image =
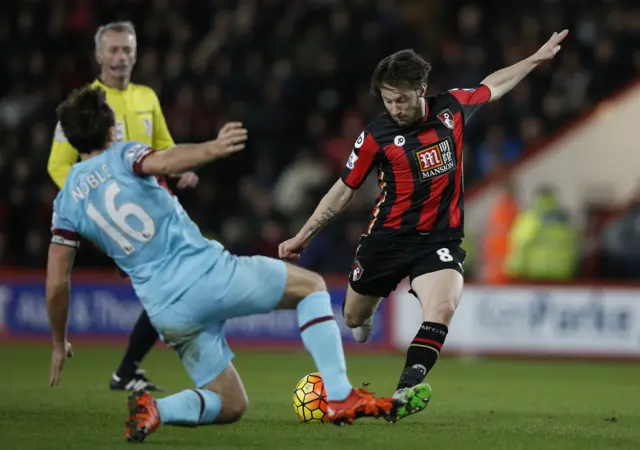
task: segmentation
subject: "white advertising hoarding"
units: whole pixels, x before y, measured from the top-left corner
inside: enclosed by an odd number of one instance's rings
[[[462,300],[451,324],[444,351],[466,354],[495,354],[587,357],[591,358],[640,357],[640,289],[526,286],[510,287],[495,287],[467,286],[464,292]],[[393,304],[393,345],[399,349],[405,349],[414,336],[422,320],[421,308],[417,300],[403,288],[397,291]]]

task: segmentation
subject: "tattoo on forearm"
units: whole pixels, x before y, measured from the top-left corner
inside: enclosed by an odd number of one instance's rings
[[[310,226],[308,234],[311,236],[318,232],[325,226],[340,212],[331,208],[326,209],[328,210],[321,214],[319,218],[315,219],[314,223]]]

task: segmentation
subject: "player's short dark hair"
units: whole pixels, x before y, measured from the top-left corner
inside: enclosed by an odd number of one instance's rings
[[[431,70],[431,64],[424,59],[412,49],[405,49],[387,56],[380,61],[374,71],[371,81],[370,92],[372,96],[376,96],[381,88],[385,86],[389,86],[395,88],[402,88],[419,89],[422,84],[427,84],[429,74]]]
[[[115,116],[113,111],[106,101],[106,92],[101,88],[88,85],[80,89],[74,90],[58,107],[56,111],[59,122],[66,138],[73,147],[81,153],[88,153],[103,149],[108,140],[110,127],[115,126]]]

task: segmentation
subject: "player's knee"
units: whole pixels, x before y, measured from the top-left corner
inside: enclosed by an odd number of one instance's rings
[[[216,423],[221,424],[230,424],[238,421],[242,418],[248,407],[248,399],[245,394],[228,397],[222,397],[222,407],[220,413],[216,419]]]
[[[453,295],[446,295],[436,300],[432,301],[428,308],[425,308],[425,312],[428,320],[448,325],[450,322],[457,308],[458,300],[457,296]]]
[[[327,292],[327,287],[325,281],[319,274],[290,264],[288,268],[287,282],[284,295],[276,309],[295,309],[300,302],[311,294],[318,292]]]
[[[305,274],[304,279],[300,285],[299,291],[298,291],[300,300],[301,300],[311,294],[317,292],[326,291],[327,287],[325,282],[323,278],[318,274],[314,272],[308,271]]]
[[[366,317],[359,315],[347,312],[345,312],[344,315],[344,322],[348,328],[356,328],[362,326],[366,319]]]
[[[230,405],[225,412],[226,419],[226,423],[233,423],[239,421],[243,416],[248,406],[248,403],[242,403],[238,404]]]
[[[323,291],[327,291],[327,287],[325,282],[322,276],[312,271],[312,276],[310,276],[308,284],[309,294],[316,292]]]

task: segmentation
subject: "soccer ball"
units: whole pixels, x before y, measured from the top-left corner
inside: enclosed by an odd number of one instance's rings
[[[292,399],[294,410],[299,420],[304,423],[323,423],[328,421],[327,412],[328,405],[327,404],[326,394],[323,382],[320,373],[312,373],[304,376],[299,382],[294,390]]]

